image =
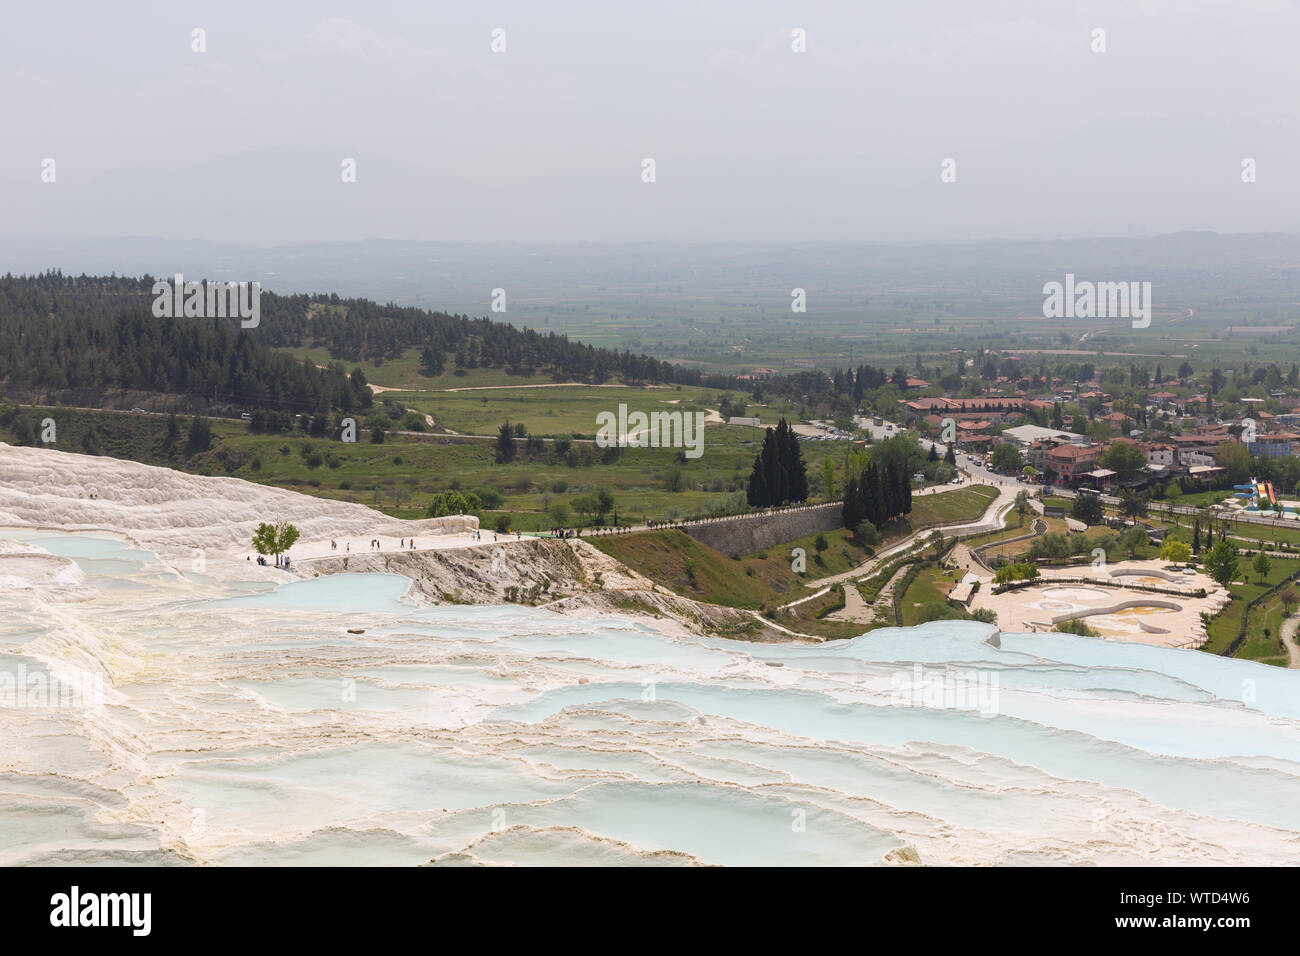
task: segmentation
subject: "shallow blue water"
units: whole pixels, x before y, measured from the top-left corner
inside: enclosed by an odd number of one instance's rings
[[[1205,654],[1060,634],[995,634],[987,624],[945,622],[818,645],[757,644],[712,638],[677,639],[620,616],[565,616],[527,607],[422,606],[407,597],[408,579],[390,574],[341,574],[235,595],[246,588],[189,576],[183,590],[158,590],[154,556],[106,538],[42,534],[22,538],[83,563],[100,596],[43,618],[39,607],[24,607],[4,635],[7,649],[38,638],[43,649],[70,647],[78,667],[107,661],[117,699],[105,710],[103,727],[125,729],[114,740],[140,743],[147,785],[203,813],[226,862],[417,862],[491,838],[509,862],[563,860],[558,835],[490,837],[512,828],[559,829],[590,851],[588,833],[647,851],[676,849],[712,863],[872,863],[901,842],[866,811],[884,800],[901,812],[983,831],[990,846],[1002,844],[1035,860],[1052,862],[1061,845],[1081,853],[1099,839],[1078,821],[1095,807],[1139,800],[1168,811],[1163,825],[1176,829],[1189,812],[1228,824],[1300,831],[1300,673]],[[50,736],[50,769],[87,744],[73,737]],[[932,701],[926,688],[947,679],[974,696]],[[29,814],[0,810],[0,834],[31,826]],[[0,652],[0,678],[34,659]],[[51,787],[76,776],[64,769]]]
[[[214,607],[262,608],[270,610],[295,610],[329,612],[347,611],[377,613],[400,612],[409,608],[398,600],[409,589],[410,581],[401,575],[387,574],[344,573],[314,579],[291,582],[269,591],[212,602]]]

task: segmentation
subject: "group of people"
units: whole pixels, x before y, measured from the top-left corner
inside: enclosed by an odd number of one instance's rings
[[[405,550],[416,550],[416,545],[414,538],[409,539],[401,538],[399,544],[399,548]],[[371,539],[369,543],[371,551],[382,551],[380,539]],[[331,550],[337,550],[337,541],[331,539],[330,544]],[[350,552],[350,542],[345,542],[345,552]]]
[[[601,526],[583,529],[582,528],[572,529],[557,527],[552,527],[551,532],[555,537],[564,539],[573,538],[581,538],[584,531],[590,536],[609,535],[630,531],[630,527],[624,526],[612,525],[608,526]]]

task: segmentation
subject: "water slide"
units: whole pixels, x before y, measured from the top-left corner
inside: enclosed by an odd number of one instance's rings
[[[1258,497],[1261,501],[1267,499],[1276,510],[1277,499],[1274,487],[1271,482],[1257,482]]]
[[[1275,510],[1277,502],[1276,492],[1272,483],[1267,481],[1258,481],[1253,478],[1247,483],[1233,486],[1237,497],[1245,499],[1255,499],[1257,504],[1266,501],[1270,502]]]

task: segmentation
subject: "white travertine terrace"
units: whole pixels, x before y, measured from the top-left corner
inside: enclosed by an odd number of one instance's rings
[[[327,550],[330,539],[363,543],[378,535],[396,540],[413,536],[427,543],[464,544],[470,539],[464,533],[479,527],[476,516],[457,516],[408,521],[390,518],[362,505],[315,497],[232,478],[195,476],[169,469],[116,459],[67,453],[41,448],[17,447],[0,443],[0,527],[34,527],[74,531],[110,530],[170,556],[189,556],[194,549],[223,552],[242,561],[247,552],[257,523],[287,520],[299,528],[304,551]]]
[[[974,622],[943,622],[820,644],[758,644],[689,635],[668,623],[592,611],[411,603],[403,576],[348,572],[298,579],[238,558],[254,521],[285,516],[321,539],[345,533],[366,535],[379,518],[367,510],[224,479],[196,478],[111,460],[0,447],[0,577],[0,790],[0,864],[618,864],[1293,864],[1300,859],[1300,690],[1297,672],[1194,652],[1059,634],[1009,634]],[[76,707],[26,700],[12,678],[45,676],[91,692]],[[217,556],[205,573],[120,543],[120,535],[183,556],[195,545]],[[37,587],[22,563],[44,564],[54,587]]]

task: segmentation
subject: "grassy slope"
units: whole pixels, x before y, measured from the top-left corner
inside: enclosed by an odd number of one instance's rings
[[[841,529],[824,534],[828,546],[819,559],[815,547],[816,534],[777,545],[763,552],[732,559],[706,547],[681,531],[655,532],[591,539],[591,543],[663,586],[693,599],[731,606],[758,609],[785,604],[810,594],[802,582],[850,570],[864,562],[871,554],[853,542],[847,531]],[[992,489],[966,488],[915,499],[911,523],[935,520],[973,521],[986,510]],[[791,570],[791,549],[803,547],[807,553],[807,568],[802,575]],[[889,526],[901,537],[908,522],[896,521]]]
[[[985,485],[976,485],[914,498],[911,515],[890,522],[881,529],[885,544],[901,539],[914,530],[938,523],[965,523],[978,520],[988,508],[989,503],[997,497],[997,490]]]
[[[348,371],[360,366],[367,380],[375,385],[391,388],[428,390],[473,386],[497,386],[554,382],[554,376],[540,372],[532,376],[511,374],[504,369],[485,368],[460,370],[449,369],[439,376],[426,376],[420,372],[420,350],[409,349],[396,359],[375,361],[371,360],[359,362],[343,360]],[[326,365],[335,360],[324,347],[287,349],[283,350],[300,360],[307,357],[316,365]]]
[[[946,576],[941,568],[929,567],[920,570],[899,600],[903,626],[910,626],[923,623],[921,612],[925,604],[944,603],[956,579],[951,571]]]
[[[494,434],[502,421],[525,425],[530,433],[545,436],[563,434],[593,437],[597,431],[598,415],[607,412],[617,414],[621,405],[626,405],[628,412],[704,412],[708,407],[716,408],[722,392],[697,388],[586,387],[570,385],[541,388],[508,388],[458,392],[442,391],[401,392],[396,397],[405,405],[432,416],[439,426],[463,434]]]
[[[92,424],[99,435],[102,454],[203,474],[230,476],[327,497],[358,502],[401,517],[416,517],[433,493],[456,487],[467,490],[494,489],[506,496],[501,510],[510,512],[514,526],[524,530],[550,528],[555,522],[545,508],[603,487],[613,492],[621,523],[702,512],[725,495],[743,490],[757,447],[750,428],[714,426],[706,431],[705,455],[680,465],[686,489],[669,493],[665,479],[674,466],[674,449],[625,449],[614,464],[569,465],[562,461],[532,460],[521,454],[515,462],[497,465],[492,442],[434,436],[391,436],[385,444],[371,445],[365,432],[358,444],[308,437],[299,432],[289,435],[252,435],[242,423],[213,419],[213,450],[192,456],[164,450],[165,417],[109,412],[83,412],[64,409],[37,409],[37,419],[50,415],[58,422],[58,450],[82,453],[84,439]],[[823,456],[842,461],[844,444],[827,442],[804,450],[810,474],[814,474]],[[305,444],[327,462],[311,468],[301,452]],[[0,428],[0,439],[12,440],[12,434]]]
[[[793,573],[788,555],[790,548],[810,541],[791,542],[764,553],[732,559],[704,545],[679,530],[670,530],[591,539],[592,544],[673,592],[698,601],[765,612],[792,601],[814,595],[802,585],[810,575]],[[820,620],[816,613],[839,602],[839,595],[832,591],[804,603],[775,619],[785,628],[829,638],[855,637],[868,628],[858,623]],[[815,567],[810,548],[808,566]]]
[[[792,571],[786,546],[758,555],[732,559],[700,543],[682,531],[668,530],[592,539],[592,544],[654,581],[686,597],[711,603],[758,610],[788,602],[808,595],[801,582],[810,575],[800,576]]]
[[[1266,582],[1262,583],[1250,567],[1250,559],[1242,558],[1239,579],[1229,587],[1234,599],[1212,621],[1208,629],[1209,639],[1202,650],[1212,653],[1219,653],[1230,644],[1237,634],[1246,602],[1263,593],[1287,576],[1300,570],[1300,560],[1274,559]],[[1280,608],[1274,609],[1272,601],[1257,606],[1251,614],[1247,639],[1235,656],[1286,667],[1286,653],[1279,638]],[[1262,631],[1267,626],[1270,630],[1270,636],[1265,638]],[[1244,583],[1242,576],[1249,578],[1249,583]]]

